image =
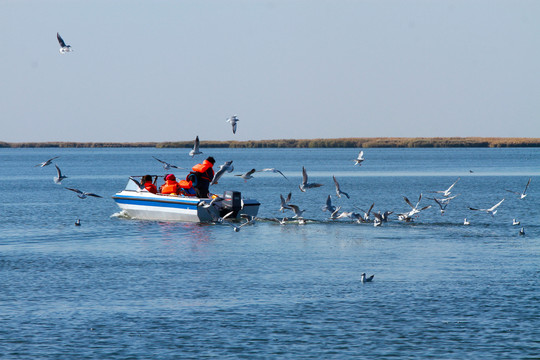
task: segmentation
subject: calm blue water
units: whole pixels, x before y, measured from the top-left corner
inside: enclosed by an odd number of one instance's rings
[[[258,173],[248,183],[227,173],[213,190],[237,189],[261,202],[260,220],[236,233],[230,226],[138,221],[114,216],[119,211],[110,196],[124,187],[129,176],[164,172],[153,156],[188,168],[197,163],[187,155],[187,149],[0,149],[0,193],[2,217],[0,228],[0,359],[226,359],[247,358],[304,359],[391,358],[480,359],[539,358],[540,348],[540,149],[364,149],[366,161],[361,167],[353,167],[356,149],[202,149],[204,156],[213,155],[219,164],[233,159],[237,174],[253,168],[276,167],[284,172],[289,181],[274,173]],[[453,193],[458,194],[442,217],[435,203],[424,198],[421,205],[434,204],[412,223],[398,222],[395,217],[381,227],[344,221],[330,221],[321,209],[328,194],[346,211],[368,208],[374,202],[374,211],[409,211],[402,195],[416,202],[420,193],[445,189],[459,177]],[[281,225],[263,219],[280,218],[279,195],[291,191],[293,203],[306,210],[307,225]],[[55,162],[68,177],[63,185],[103,195],[104,199],[83,199],[53,182],[55,167],[32,167],[53,156],[61,156]],[[311,180],[325,186],[300,193],[301,166],[305,165]],[[495,217],[467,210],[469,206],[487,208],[506,198]],[[351,199],[336,199],[331,175],[335,175]],[[530,176],[532,180],[527,196],[523,201],[505,189],[521,191]],[[360,273],[376,274],[373,284],[360,284]],[[513,217],[521,221],[521,226],[512,226]],[[76,218],[81,218],[82,227],[73,226]],[[465,217],[472,225],[462,226]],[[526,236],[517,235],[522,226]]]

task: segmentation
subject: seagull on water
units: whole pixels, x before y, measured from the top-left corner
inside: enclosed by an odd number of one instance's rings
[[[354,159],[355,163],[354,165],[359,165],[360,167],[361,163],[365,160],[363,157],[363,151],[360,151],[356,159]]]
[[[525,235],[525,232],[523,227],[522,227],[519,232],[519,235],[523,235],[521,236]]]
[[[303,178],[302,182],[299,186],[300,190],[303,192],[304,192],[308,189],[323,186],[322,184],[318,183],[308,183],[308,176],[304,166],[303,168],[302,166],[302,178]]]
[[[431,193],[435,193],[442,194],[442,196],[447,197],[451,194],[451,191],[452,189],[460,179],[459,177],[450,187],[445,190],[437,191],[430,191]]]
[[[479,211],[483,211],[493,216],[496,214],[497,210],[496,211],[497,207],[506,199],[503,198],[502,200],[490,208],[486,209],[482,209],[469,207],[470,210]]]
[[[47,160],[46,161],[36,165],[33,167],[38,167],[38,166],[42,167],[50,165],[54,159],[59,158],[59,156],[57,156],[52,158],[51,158]]]
[[[232,131],[234,135],[236,132],[237,126],[237,122],[240,120],[237,117],[237,115],[233,115],[233,116],[227,119],[226,122],[229,122],[231,124],[232,128]]]
[[[347,217],[353,219],[353,220],[357,220],[361,218],[361,215],[355,212],[343,212],[337,216],[336,219],[345,218]]]
[[[88,197],[89,196],[93,197],[102,198],[102,197],[96,194],[87,192],[84,192],[78,189],[74,188],[69,188],[65,187],[65,189],[75,192],[79,198],[84,199]]]
[[[375,220],[374,221],[374,227],[381,226],[382,226],[383,219],[382,215],[379,210],[379,212],[378,213],[374,213]]]
[[[522,193],[517,192],[510,190],[506,190],[506,191],[519,195],[520,199],[524,199],[527,195],[526,192],[531,181],[531,178],[529,178],[529,179],[525,187],[525,188]]]
[[[466,219],[468,218],[465,218],[463,224],[464,225],[470,225],[470,222]]]
[[[372,282],[372,281],[374,277],[374,275],[372,275],[368,277],[367,278],[365,273],[362,273],[361,276],[361,282],[364,283],[368,282]]]
[[[252,179],[253,178],[252,174],[257,171],[255,169],[251,169],[251,170],[243,174],[237,174],[233,176],[238,176],[242,178],[247,182],[248,179]]]
[[[271,221],[279,223],[281,225],[285,225],[287,224],[287,220],[285,217],[280,220],[281,219],[276,218],[268,219]]]
[[[195,140],[193,148],[189,153],[190,156],[193,157],[194,157],[194,155],[202,154],[201,150],[200,152],[199,149],[199,138],[197,135]]]
[[[350,196],[346,193],[342,191],[341,192],[340,186],[335,176],[333,176],[333,180],[335,185],[336,191],[336,195],[337,193],[338,198],[341,198],[341,194],[345,195],[348,198],[346,199],[350,199]]]
[[[153,156],[152,156],[154,159],[162,163],[165,170],[168,170],[172,168],[180,169],[184,169],[182,168],[177,166],[161,160]]]
[[[75,226],[80,226],[81,224],[80,219],[76,219],[75,224]]]
[[[382,220],[383,222],[387,222],[388,220],[388,216],[394,213],[392,212],[394,211],[386,211],[380,216],[382,216]]]
[[[55,166],[57,171],[57,175],[58,176],[54,177],[54,182],[57,184],[61,184],[62,180],[63,180],[68,177],[63,175],[62,174],[60,169],[55,163]]]
[[[231,173],[230,172],[234,171],[234,166],[232,166],[232,162],[234,161],[230,160],[232,161],[228,161],[221,165],[220,164],[220,168],[216,173],[211,183],[211,185],[213,185],[218,184],[218,180],[222,177],[225,172]]]
[[[57,31],[57,39],[60,45],[59,53],[63,54],[74,51],[71,49],[71,45],[66,45],[64,41]]]
[[[278,173],[286,179],[288,180],[286,176],[279,170],[274,168],[264,168],[266,169],[257,170],[257,172],[271,172]]]
[[[516,226],[514,225],[520,225],[520,221],[518,221],[515,219],[513,219],[512,225]]]

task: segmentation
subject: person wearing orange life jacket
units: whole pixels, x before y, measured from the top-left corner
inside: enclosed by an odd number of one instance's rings
[[[142,181],[144,185],[145,189],[151,193],[155,194],[157,193],[157,189],[156,185],[152,182],[152,176],[148,175],[144,175],[146,176],[143,176]]]
[[[192,181],[188,180],[179,180],[178,183],[181,189],[180,188],[180,193],[185,196],[196,196],[196,192],[193,186]]]
[[[194,185],[196,193],[199,198],[204,198],[208,197],[209,193],[209,186],[214,176],[214,172],[213,167],[215,160],[213,157],[209,157],[200,164],[193,166],[192,170],[196,177],[196,182]]]
[[[181,189],[178,183],[174,174],[168,174],[165,178],[165,182],[160,188],[160,193],[163,194],[179,194],[181,190]]]

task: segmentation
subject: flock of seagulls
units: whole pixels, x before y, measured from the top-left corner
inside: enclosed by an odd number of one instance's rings
[[[358,223],[371,223],[376,227],[382,226],[384,222],[388,222],[394,211],[387,210],[382,213],[373,211],[374,203],[371,204],[367,211],[362,209],[357,209],[360,211],[341,211],[341,207],[335,206],[332,202],[332,196],[328,195],[324,204],[321,209],[324,212],[330,213],[329,220],[350,219]],[[397,221],[411,222],[418,218],[422,212],[431,208],[432,204],[425,204],[421,205],[423,198],[422,192],[414,204],[407,196],[403,196],[404,202],[409,206],[410,210],[396,213]],[[441,215],[444,215],[448,206],[453,199],[457,198],[461,194],[453,194],[452,191],[460,180],[460,177],[447,188],[443,190],[428,191],[439,197],[425,198],[433,201],[438,205]],[[291,204],[292,192],[286,198],[280,193],[280,202],[279,211],[284,212],[287,210],[293,211],[293,216],[289,219],[298,220],[300,224],[305,224],[306,221],[303,216],[307,209],[301,209],[299,205]],[[323,186],[323,184],[317,183],[309,183],[306,169],[302,166],[302,183],[298,186],[302,192],[306,192],[307,190]],[[488,208],[467,207],[472,211],[484,212],[493,216],[497,213],[497,210],[505,200],[504,198],[492,206]],[[335,186],[336,195],[339,199],[343,195],[350,200],[349,194],[343,191],[337,179],[334,175],[332,178]],[[518,195],[520,199],[524,199],[528,188],[531,182],[530,177],[522,193],[506,190]],[[275,218],[269,219],[283,225],[287,223],[287,217],[280,219]],[[512,225],[520,225],[519,220],[513,219]],[[470,225],[470,221],[465,218],[462,225]],[[524,230],[522,227],[519,234],[524,235]],[[358,156],[363,158],[363,151]],[[251,172],[256,171],[253,168]]]
[[[374,202],[366,210],[358,208],[360,212],[354,211],[341,211],[342,207],[335,206],[332,202],[332,195],[327,195],[322,211],[330,213],[328,220],[350,219],[359,223],[372,223],[374,227],[379,227],[390,220],[390,216],[395,212],[390,210],[374,212]],[[421,205],[423,195],[421,192],[415,204],[406,196],[401,196],[410,209],[406,211],[396,213],[397,221],[412,222],[423,212],[431,208],[431,204]],[[461,179],[457,178],[453,183],[443,190],[428,191],[437,197],[425,197],[432,201],[439,207],[441,215],[444,215],[451,201],[461,195],[451,193]],[[281,193],[279,211],[283,213],[288,210],[294,214],[289,218],[301,225],[306,224],[304,214],[307,210],[291,202],[292,192],[285,197]],[[241,174],[235,174],[234,176],[241,178],[246,182],[254,177],[257,172],[273,172],[281,175],[285,179],[289,180],[280,170],[273,168],[253,169]],[[303,165],[302,170],[302,181],[299,185],[299,190],[303,192],[324,186],[320,183],[309,182],[308,172]],[[231,161],[226,161],[218,170],[211,184],[217,184],[219,179],[226,173],[230,173],[235,170]],[[504,199],[489,208],[468,207],[472,211],[485,212],[493,216],[497,213],[498,207],[503,203]],[[332,176],[337,198],[345,197],[350,200],[350,195],[342,189],[336,176]],[[522,193],[506,190],[518,194],[521,200],[526,196],[526,192],[532,179],[529,179]],[[360,151],[354,165],[360,165],[365,160],[363,151]],[[283,225],[288,223],[288,217],[284,217],[280,219],[274,218],[269,220],[277,222]],[[464,218],[463,225],[470,225],[470,221]],[[514,218],[513,225],[520,224]]]

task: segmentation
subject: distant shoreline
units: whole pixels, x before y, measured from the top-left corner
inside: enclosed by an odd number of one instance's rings
[[[495,138],[473,137],[436,137],[432,138],[424,137],[413,138],[385,137],[377,138],[345,138],[323,139],[288,139],[233,141],[201,141],[199,146],[209,148],[452,148],[469,147],[484,148],[507,147],[540,147],[540,138]],[[127,147],[180,148],[190,148],[194,145],[192,141],[164,142],[0,142],[0,148],[123,148]]]

